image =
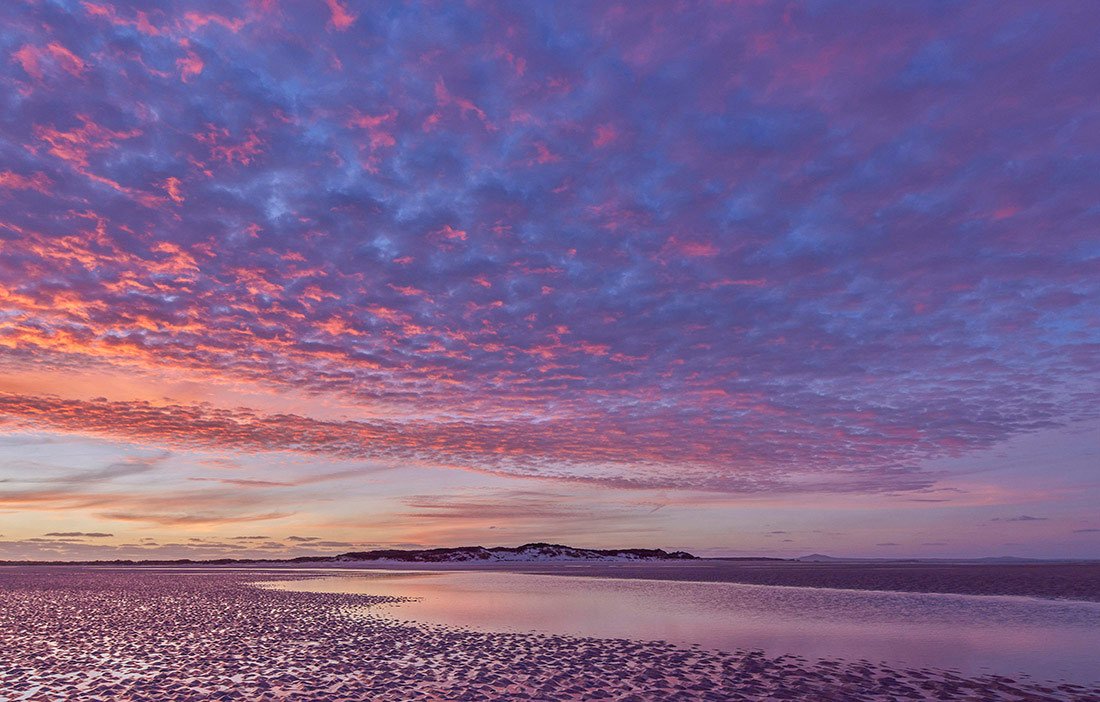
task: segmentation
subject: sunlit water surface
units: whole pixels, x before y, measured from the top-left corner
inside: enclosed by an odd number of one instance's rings
[[[1100,682],[1100,603],[1014,597],[884,592],[748,585],[476,572],[369,571],[356,574],[264,584],[286,590],[413,597],[419,600],[372,610],[381,616],[483,631],[534,632],[642,640],[661,640],[728,651],[760,649],[771,655],[793,654],[814,658],[864,659],[909,667],[936,667],[972,674],[991,673],[1089,684]]]

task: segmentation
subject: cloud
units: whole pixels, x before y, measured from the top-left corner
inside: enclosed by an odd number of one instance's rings
[[[1087,528],[1083,529],[1078,529],[1073,531],[1073,533],[1100,533],[1100,528]]]
[[[1017,517],[1003,518],[995,518],[990,521],[1018,522],[1029,522],[1046,521],[1049,519],[1045,517],[1037,517],[1026,515],[1015,516]]]
[[[10,150],[0,180],[0,359],[4,367],[62,378],[93,372],[311,397],[293,415],[222,405],[142,404],[112,385],[105,400],[14,395],[1,402],[9,422],[151,443],[437,465],[543,481],[622,489],[688,489],[727,493],[883,493],[926,489],[941,476],[919,470],[925,462],[994,446],[1010,438],[1096,416],[1100,338],[1096,324],[1096,133],[1089,124],[1099,10],[1007,4],[992,17],[975,4],[900,4],[884,14],[850,2],[816,6],[638,3],[625,13],[601,4],[529,5],[378,6],[317,2],[229,4],[216,13],[192,1],[139,10],[110,3],[4,3],[5,51],[0,73],[14,98],[0,106]],[[270,477],[199,478],[228,489],[301,488]],[[360,421],[331,419],[325,403],[357,407]],[[176,519],[171,509],[120,511]]]
[[[155,456],[137,456],[111,463],[101,468],[71,472],[63,475],[51,477],[34,477],[22,475],[17,479],[0,479],[0,483],[8,483],[41,484],[62,486],[56,489],[74,489],[87,485],[108,483],[115,479],[144,474],[156,470],[161,463],[171,455],[166,452],[160,452]]]
[[[32,538],[16,540],[0,540],[0,560],[98,560],[121,559],[175,559],[179,558],[210,559],[226,557],[243,558],[281,558],[302,555],[301,545],[269,540],[223,540],[192,537],[182,543],[171,541],[160,542],[151,538],[143,538],[135,542],[116,544],[91,543],[79,538]],[[403,547],[390,544],[356,544],[348,542],[330,542],[323,548],[334,549],[354,547]]]
[[[0,479],[0,484],[18,485],[22,487],[0,491],[0,505],[22,509],[48,508],[61,509],[90,509],[101,508],[128,499],[113,490],[117,479],[141,475],[155,471],[170,454],[163,452],[148,456],[136,456],[110,463],[101,468],[70,472],[62,475],[38,477],[38,470],[32,476],[24,473],[17,478]],[[161,499],[154,496],[132,498],[134,499]],[[131,481],[129,487],[134,488]]]
[[[95,532],[52,532],[45,534],[45,536],[68,537],[105,538],[112,537],[115,535],[111,533]]]
[[[548,524],[553,524],[556,537],[571,543],[589,542],[593,533],[609,538],[641,539],[656,538],[659,531],[656,525],[661,518],[643,505],[602,501],[589,495],[579,495],[573,492],[512,489],[466,489],[453,491],[445,495],[425,494],[408,496],[402,499],[404,508],[385,515],[346,522],[343,526],[371,530],[401,527],[417,543],[471,544],[484,542],[494,531],[506,531],[510,540],[519,542],[545,540]]]
[[[200,513],[164,512],[159,513],[108,511],[101,514],[102,518],[126,522],[134,522],[151,523],[167,526],[213,526],[283,519],[294,514],[287,512],[272,512],[256,514],[236,515],[230,515],[214,513]]]
[[[57,74],[62,71],[75,78],[81,78],[88,67],[85,61],[58,42],[51,42],[43,46],[36,46],[26,43],[12,54],[12,60],[19,65],[28,76],[40,81],[49,73]]]
[[[138,456],[110,463],[103,467],[56,476],[30,477],[23,473],[17,478],[4,478],[5,489],[0,492],[0,508],[28,511],[40,510],[54,512],[76,511],[87,512],[99,519],[178,526],[197,525],[208,526],[282,519],[295,513],[292,505],[302,505],[302,496],[272,497],[264,501],[268,511],[256,512],[257,501],[241,490],[218,487],[199,490],[184,489],[165,481],[132,480],[160,467],[169,456],[165,451],[151,456]]]
[[[471,519],[486,520],[532,520],[576,518],[586,511],[584,507],[568,503],[553,493],[533,493],[525,491],[497,491],[487,494],[449,495],[421,495],[404,498],[403,503],[410,511],[402,516],[418,519],[467,521]]]
[[[839,475],[816,475],[809,465],[789,474],[766,462],[733,464],[738,447],[687,445],[654,425],[631,435],[626,429],[608,434],[608,424],[615,419],[604,417],[601,424],[566,422],[528,422],[322,421],[291,414],[265,415],[244,408],[221,410],[202,405],[156,405],[146,402],[114,402],[0,394],[0,411],[15,427],[52,427],[85,434],[114,436],[134,441],[168,442],[176,446],[257,451],[285,451],[332,456],[349,460],[412,460],[518,477],[629,488],[671,487],[736,492],[828,491],[832,492],[881,491],[927,487],[930,479],[903,467],[855,467]],[[285,487],[339,479],[378,469],[354,468],[291,481],[212,477],[195,479],[242,487]],[[119,466],[107,470],[143,470],[139,467]],[[677,464],[679,473],[668,469]]]
[[[49,194],[49,189],[52,184],[52,180],[43,173],[39,172],[29,176],[22,175],[11,171],[0,171],[0,188],[12,190],[33,190],[43,194]]]
[[[0,419],[20,427],[49,426],[67,431],[190,447],[258,451],[285,451],[330,456],[348,460],[415,461],[540,480],[638,488],[671,487],[742,492],[819,490],[834,491],[874,491],[927,486],[929,479],[901,468],[863,468],[832,477],[798,474],[797,478],[748,461],[733,467],[738,448],[685,444],[656,425],[630,432],[624,429],[608,434],[608,424],[616,420],[607,416],[599,423],[576,422],[378,421],[324,421],[291,414],[266,415],[244,408],[225,410],[205,406],[61,399],[0,393]],[[357,476],[379,469],[358,467],[287,481],[247,478],[197,477],[192,480],[242,487],[269,488],[298,486]],[[107,478],[113,471],[123,472],[145,470],[142,465],[113,466],[83,480]],[[678,464],[678,473],[667,469]]]
[[[325,0],[331,13],[330,25],[338,31],[345,31],[355,22],[356,16],[348,11],[347,7],[338,0]]]
[[[385,470],[377,467],[358,467],[342,470],[311,475],[291,480],[278,481],[259,479],[231,478],[205,477],[192,477],[188,479],[197,482],[210,482],[246,488],[274,488],[297,487],[353,478]]]

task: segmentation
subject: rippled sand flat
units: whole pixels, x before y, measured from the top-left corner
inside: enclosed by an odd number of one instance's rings
[[[935,670],[896,670],[866,662],[810,661],[794,657],[769,658],[758,652],[722,653],[628,640],[483,633],[413,625],[388,619],[389,608],[377,618],[349,616],[349,610],[381,604],[386,598],[357,595],[285,592],[254,587],[251,582],[304,575],[194,570],[171,571],[76,568],[0,569],[0,700],[414,700],[755,700],[766,699],[867,700],[926,699],[1007,700],[1100,700],[1100,688],[1044,685],[991,676],[970,678]]]

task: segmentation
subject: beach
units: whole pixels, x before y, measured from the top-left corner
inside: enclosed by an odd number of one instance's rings
[[[83,567],[0,568],[0,642],[6,653],[0,669],[0,700],[323,700],[336,702],[358,700],[767,700],[790,699],[838,700],[1096,700],[1100,687],[959,674],[945,670],[895,668],[864,660],[834,660],[766,655],[759,651],[722,652],[653,641],[484,632],[426,625],[403,620],[394,599],[361,595],[278,591],[254,583],[304,578],[306,573],[233,569],[126,569]]]

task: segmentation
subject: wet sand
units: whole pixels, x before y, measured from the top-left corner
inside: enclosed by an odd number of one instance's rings
[[[68,568],[0,568],[0,700],[321,700],[335,702],[358,700],[781,700],[1100,700],[1100,687],[1037,683],[994,676],[968,677],[945,671],[893,669],[863,661],[809,661],[794,657],[767,657],[759,652],[720,653],[656,642],[540,635],[492,634],[417,625],[392,619],[394,608],[377,606],[393,599],[356,595],[285,592],[252,586],[253,581],[303,577],[307,574],[191,569],[176,570]],[[363,609],[378,616],[352,616]]]

